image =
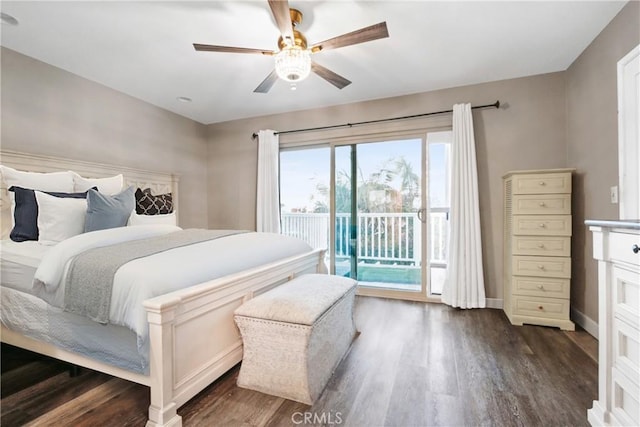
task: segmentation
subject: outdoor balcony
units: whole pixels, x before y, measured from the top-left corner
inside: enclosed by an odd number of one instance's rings
[[[423,223],[418,218],[417,213],[358,213],[358,224],[354,231],[354,239],[350,239],[351,227],[351,215],[346,213],[340,213],[336,215],[335,234],[335,274],[349,276],[355,270],[359,281],[371,286],[412,291],[420,291],[423,251],[421,241]],[[441,294],[447,258],[448,218],[448,209],[431,209],[427,223],[429,227],[426,238],[427,254],[429,258],[428,271],[431,283],[431,294]],[[282,213],[282,233],[303,239],[314,248],[329,248],[329,213]],[[327,266],[331,258],[327,253]]]

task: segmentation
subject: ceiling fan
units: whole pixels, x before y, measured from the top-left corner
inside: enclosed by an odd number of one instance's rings
[[[313,72],[339,89],[346,87],[351,81],[324,67],[311,60],[311,55],[323,51],[357,44],[388,37],[386,21],[366,27],[308,46],[306,38],[302,33],[294,28],[302,21],[303,14],[298,10],[289,8],[288,0],[267,0],[281,35],[278,40],[278,46],[279,50],[273,51],[258,49],[200,44],[193,44],[196,51],[243,53],[268,55],[275,57],[275,68],[258,86],[253,92],[260,93],[267,93],[279,77],[292,84],[292,89],[295,89],[295,83],[301,81]]]

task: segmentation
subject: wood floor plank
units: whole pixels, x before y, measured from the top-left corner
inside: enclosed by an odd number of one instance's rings
[[[97,386],[109,380],[108,376],[89,371],[80,377],[70,377],[66,371],[53,377],[45,378],[40,382],[33,386],[28,387],[7,397],[2,400],[2,413],[0,419],[1,425],[22,425],[36,418],[41,414],[54,409],[68,401],[80,396]],[[37,375],[37,373],[30,373],[30,375]]]
[[[388,407],[384,421],[384,425],[411,426],[420,426],[428,424],[428,410],[427,399],[430,395],[428,382],[423,380],[429,376],[427,367],[405,364],[403,363],[399,365],[394,386],[392,390]],[[408,406],[412,408],[412,411],[407,411]]]
[[[593,337],[583,329],[576,325],[576,331],[564,331],[564,334],[584,351],[593,361],[598,362],[598,341],[593,339]]]
[[[209,392],[201,393],[183,407],[179,414],[184,414],[183,422],[187,425],[192,423],[210,425],[240,426],[244,425],[253,426],[262,426],[267,424],[285,400],[279,397],[271,396],[250,390],[237,387],[236,385],[238,368],[234,368],[233,375],[227,375],[221,383],[216,382]]]
[[[342,404],[339,410],[344,416],[344,422],[348,425],[366,425],[371,419],[384,420],[388,409],[389,403],[402,353],[402,343],[398,343],[406,330],[407,311],[402,310],[390,312],[379,305],[376,309],[375,323],[362,325],[362,332],[359,338],[370,345],[358,348],[359,353],[355,355],[359,363],[366,363],[366,370],[361,371],[362,382],[348,406]],[[386,301],[386,304],[396,307],[403,301]],[[324,413],[332,409],[325,406]],[[384,301],[376,301],[377,306]],[[367,334],[371,336],[370,340],[366,338]],[[391,317],[392,313],[395,317]]]
[[[52,425],[78,425],[82,423],[82,417],[91,411],[96,409],[105,404],[115,397],[123,393],[127,393],[135,384],[118,378],[113,378],[108,381],[92,389],[78,397],[72,399],[26,424],[27,427],[33,426]],[[113,415],[117,414],[114,408]]]
[[[4,383],[1,388],[0,395],[2,399],[28,387],[35,386],[44,379],[56,376],[62,372],[67,372],[67,367],[61,364],[53,363],[49,361],[33,361],[17,367],[2,374],[2,378]]]
[[[87,411],[81,416],[74,421],[74,427],[94,427],[96,426],[109,427],[143,426],[147,420],[147,412],[149,405],[149,391],[147,387],[137,384],[130,383],[130,387],[123,389],[120,393],[116,393],[97,408],[93,408]],[[108,411],[103,409],[108,407]]]
[[[311,406],[236,387],[239,365],[232,369],[180,408],[184,426],[323,426],[334,425],[355,426],[515,426],[588,425],[585,413],[597,396],[597,363],[592,353],[598,342],[584,332],[573,335],[554,328],[511,325],[500,310],[457,310],[443,305],[358,297],[355,306],[356,325],[360,333],[317,402]],[[148,388],[90,371],[70,379],[63,363],[27,355],[21,360],[20,350],[6,352],[3,345],[2,397],[0,404],[0,423],[4,426],[32,425],[77,426],[142,426],[146,420],[149,401]]]

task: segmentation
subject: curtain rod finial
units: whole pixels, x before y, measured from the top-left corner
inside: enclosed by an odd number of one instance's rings
[[[252,139],[256,139],[258,136],[258,134],[257,133],[253,133],[252,135]]]

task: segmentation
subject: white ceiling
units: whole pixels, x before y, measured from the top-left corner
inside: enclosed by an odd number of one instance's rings
[[[19,26],[1,25],[1,45],[205,124],[302,109],[306,109],[565,70],[621,9],[626,2],[615,1],[503,2],[361,1],[311,1],[291,0],[290,5],[304,12],[304,20],[299,27],[311,44],[382,21],[387,21],[390,38],[319,53],[313,57],[315,61],[352,81],[345,89],[339,90],[313,74],[292,92],[286,82],[278,81],[268,94],[257,94],[252,91],[273,69],[273,57],[243,54],[196,52],[191,43],[212,44],[275,50],[278,31],[266,0],[254,1],[165,2],[55,2],[1,1],[1,10],[19,20]],[[176,98],[182,96],[193,98],[191,103],[180,102]]]

